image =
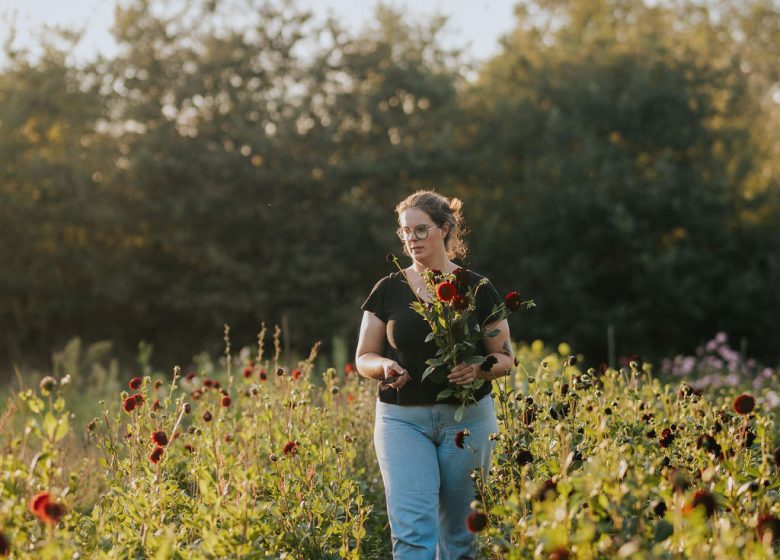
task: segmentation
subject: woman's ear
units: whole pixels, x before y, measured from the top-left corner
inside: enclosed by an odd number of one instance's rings
[[[449,223],[446,223],[442,225],[440,229],[442,230],[443,237],[446,238],[450,230],[450,226],[451,227]]]

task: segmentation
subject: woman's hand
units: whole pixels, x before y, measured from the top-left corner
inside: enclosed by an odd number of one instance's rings
[[[477,378],[478,366],[473,364],[458,363],[451,371],[447,378],[450,383],[464,385],[472,382]]]
[[[399,390],[412,379],[409,373],[395,361],[389,360],[383,363],[384,379],[380,380],[381,385],[386,388],[392,388]]]

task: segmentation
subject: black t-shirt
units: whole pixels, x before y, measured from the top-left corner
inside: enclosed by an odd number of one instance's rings
[[[385,356],[399,363],[409,372],[411,379],[400,391],[392,388],[384,389],[379,385],[378,394],[380,401],[393,404],[409,405],[434,404],[440,391],[447,387],[447,382],[435,383],[429,378],[421,382],[422,374],[428,366],[425,362],[436,355],[437,345],[432,341],[424,342],[431,329],[426,320],[409,306],[416,298],[403,274],[399,271],[382,278],[374,287],[360,309],[372,312],[386,325]],[[477,290],[474,314],[469,318],[472,328],[478,321],[481,326],[502,299],[489,281]],[[486,381],[475,395],[478,400],[491,392],[493,383]],[[470,270],[469,284],[473,288],[483,277]],[[487,355],[487,350],[481,340],[477,348],[481,355]],[[460,404],[457,399],[451,397],[443,403]]]

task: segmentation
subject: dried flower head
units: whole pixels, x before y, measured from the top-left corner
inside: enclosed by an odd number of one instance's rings
[[[480,366],[480,370],[484,372],[490,372],[493,367],[499,362],[495,355],[489,354],[485,359]]]
[[[57,381],[54,377],[50,376],[46,376],[41,379],[39,385],[39,389],[43,395],[47,395],[57,386]]]
[[[209,412],[211,411],[205,411],[202,416],[204,421],[206,422],[210,422],[212,419],[212,414]]]
[[[230,396],[224,395],[221,400],[221,405],[226,408],[231,406],[232,401]]]
[[[168,439],[167,434],[163,431],[154,431],[151,436],[152,441],[158,446],[163,447],[168,444]]]
[[[533,462],[533,455],[528,449],[522,449],[515,452],[513,456],[514,460],[519,466],[523,466],[529,464]]]

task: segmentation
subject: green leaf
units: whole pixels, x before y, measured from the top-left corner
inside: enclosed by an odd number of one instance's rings
[[[654,529],[654,533],[653,538],[656,543],[664,541],[672,535],[674,531],[674,528],[672,524],[664,519],[657,521]]]
[[[471,356],[463,361],[467,364],[479,364],[483,363],[485,359],[483,356],[477,356],[479,355],[475,356]]]
[[[435,334],[434,332],[430,332],[426,337],[424,341],[426,343],[430,342],[430,341],[434,340],[435,336]]]

